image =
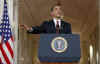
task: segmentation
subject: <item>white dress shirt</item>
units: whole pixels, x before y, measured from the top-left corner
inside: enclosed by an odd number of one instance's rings
[[[58,20],[54,18],[53,20],[56,28],[57,22],[57,20],[60,28],[61,26],[61,19],[58,19]]]

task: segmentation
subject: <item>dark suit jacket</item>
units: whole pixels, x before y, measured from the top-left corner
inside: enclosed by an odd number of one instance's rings
[[[53,20],[49,20],[51,21],[44,21],[43,24],[42,24],[39,26],[33,26],[32,28],[33,30],[32,31],[28,31],[28,33],[36,34],[45,33],[50,33],[48,34],[56,33],[56,28]],[[59,33],[62,34],[71,34],[72,33],[71,28],[71,24],[67,23],[68,22],[61,21],[61,25]]]

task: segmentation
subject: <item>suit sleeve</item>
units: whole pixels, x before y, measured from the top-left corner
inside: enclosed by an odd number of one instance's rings
[[[45,33],[46,31],[46,26],[48,22],[46,21],[44,22],[39,26],[32,26],[32,30],[28,30],[27,33],[36,34]]]
[[[68,34],[72,34],[71,25],[72,24],[66,23],[65,26],[65,33]]]

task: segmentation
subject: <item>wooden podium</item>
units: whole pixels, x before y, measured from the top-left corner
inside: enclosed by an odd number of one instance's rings
[[[68,35],[64,34],[41,34],[40,37],[40,41],[38,51],[38,57],[41,63],[42,64],[78,64],[78,63],[80,59],[80,55],[81,57],[80,52],[80,36],[75,34],[66,34]]]
[[[63,63],[55,62],[41,62],[41,64],[78,64],[78,62],[72,62],[70,63],[66,62],[68,63],[62,62]]]
[[[35,44],[32,46],[33,48],[32,47],[33,51],[32,55],[33,54],[32,56],[33,58],[32,64],[78,64],[80,62],[59,62],[61,63],[57,62],[41,62],[38,57],[39,50],[38,52],[40,44],[40,43],[39,39],[40,41],[40,34],[30,34],[27,36],[30,44],[31,42]]]

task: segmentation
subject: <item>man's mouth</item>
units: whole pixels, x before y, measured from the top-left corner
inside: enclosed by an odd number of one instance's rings
[[[61,18],[60,14],[58,17],[57,15],[57,18]]]

